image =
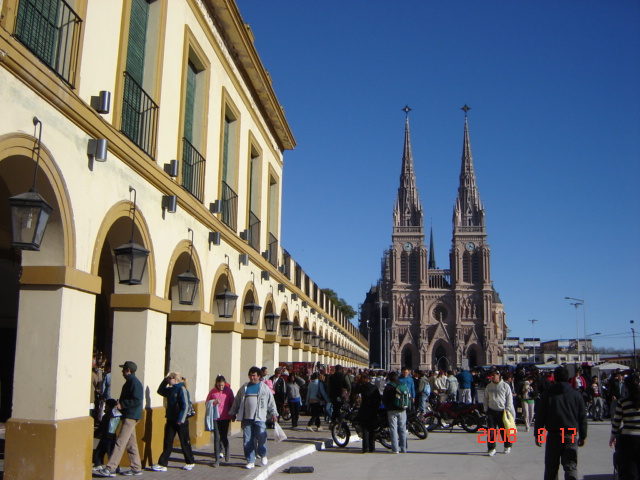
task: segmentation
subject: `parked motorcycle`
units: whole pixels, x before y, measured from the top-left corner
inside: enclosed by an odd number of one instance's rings
[[[331,432],[333,440],[338,447],[346,447],[349,443],[352,427],[359,436],[362,437],[362,428],[357,420],[358,408],[353,408],[346,403],[344,403],[335,422],[331,426]],[[382,412],[379,416],[379,420],[374,433],[376,441],[380,442],[385,448],[392,449],[391,436],[385,411],[380,411]]]
[[[425,424],[428,431],[436,430],[436,428],[452,430],[454,426],[459,425],[466,431],[470,433],[475,433],[482,426],[486,424],[486,417],[482,411],[481,405],[477,404],[470,404],[451,402],[441,403],[436,398],[430,406],[430,410],[425,415]]]
[[[426,439],[428,435],[428,432],[426,424],[426,419],[422,413],[417,410],[411,410],[407,412],[407,430],[419,439]]]

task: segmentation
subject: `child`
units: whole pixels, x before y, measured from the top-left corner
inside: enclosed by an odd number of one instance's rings
[[[116,409],[117,400],[113,399],[108,399],[105,403],[105,412],[98,427],[97,432],[100,438],[99,442],[93,454],[93,469],[94,471],[103,467],[103,462],[105,454],[110,457],[116,442],[116,431],[120,421],[120,412]]]

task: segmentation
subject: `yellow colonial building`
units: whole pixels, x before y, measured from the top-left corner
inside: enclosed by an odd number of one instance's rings
[[[137,428],[144,466],[156,461],[162,445],[164,409],[155,389],[168,370],[181,371],[186,378],[198,413],[191,425],[195,445],[208,441],[203,434],[203,404],[217,374],[224,374],[234,390],[241,386],[251,365],[267,366],[270,372],[281,362],[309,362],[356,367],[368,365],[368,342],[281,246],[281,206],[284,151],[295,147],[295,140],[253,44],[253,36],[232,0],[0,0],[0,267],[1,291],[0,342],[1,420],[7,420],[4,479],[90,479],[94,420],[90,417],[92,356],[99,351],[114,365],[112,395],[117,397],[123,382],[117,366],[127,360],[135,361],[145,390],[145,416]]]

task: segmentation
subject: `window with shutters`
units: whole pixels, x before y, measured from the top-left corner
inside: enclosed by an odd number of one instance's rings
[[[481,275],[480,260],[479,253],[477,252],[472,255],[472,281],[473,283],[477,283],[481,281]]]
[[[70,4],[62,0],[20,0],[16,18],[15,37],[71,87],[75,86],[75,81],[82,21]]]
[[[204,130],[204,120],[206,108],[205,90],[207,82],[205,64],[193,49],[189,47],[184,77],[184,95],[182,162],[182,186],[202,203],[204,199],[205,158],[203,154],[205,137]]]
[[[127,39],[126,62],[124,74],[124,81],[121,126],[121,131],[149,156],[155,159],[155,151],[157,140],[158,107],[153,98],[156,58],[159,48],[158,26],[160,17],[161,2],[150,2],[146,0],[131,0],[129,15],[129,29]]]
[[[400,281],[403,283],[408,283],[408,256],[406,252],[402,252],[401,256],[400,265],[401,269],[400,274]]]
[[[221,168],[222,210],[221,220],[235,231],[237,231],[237,212],[238,196],[236,192],[237,186],[237,171],[238,117],[228,104],[224,111],[222,126],[222,155]]]
[[[419,253],[417,250],[413,250],[409,256],[409,283],[417,283],[419,280]]]
[[[462,260],[462,265],[463,281],[467,283],[470,283],[471,279],[470,274],[470,256],[466,251],[463,255]]]
[[[280,206],[280,188],[279,179],[272,170],[269,175],[268,196],[268,260],[273,266],[277,266],[277,258],[279,243],[277,235],[278,231]]]
[[[261,184],[260,186],[262,156],[256,146],[252,143],[250,146],[250,150],[248,170],[249,175],[248,208],[248,217],[247,228],[249,233],[248,237],[249,245],[260,252],[260,241],[261,229],[260,212],[261,204],[260,206]],[[268,261],[268,249],[265,256]]]

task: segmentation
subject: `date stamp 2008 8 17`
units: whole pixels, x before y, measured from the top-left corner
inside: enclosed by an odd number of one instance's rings
[[[508,431],[504,428],[491,428],[489,429],[481,428],[477,431],[483,432],[478,435],[478,443],[516,443],[517,439],[517,430],[511,427]],[[537,435],[537,441],[541,444],[546,442],[547,430],[543,428],[539,428]],[[577,428],[567,428],[567,433],[572,432],[571,437],[571,443],[575,443],[575,437],[577,434]],[[560,428],[561,433],[562,443],[565,441],[565,428]],[[485,441],[482,437],[486,437]]]

